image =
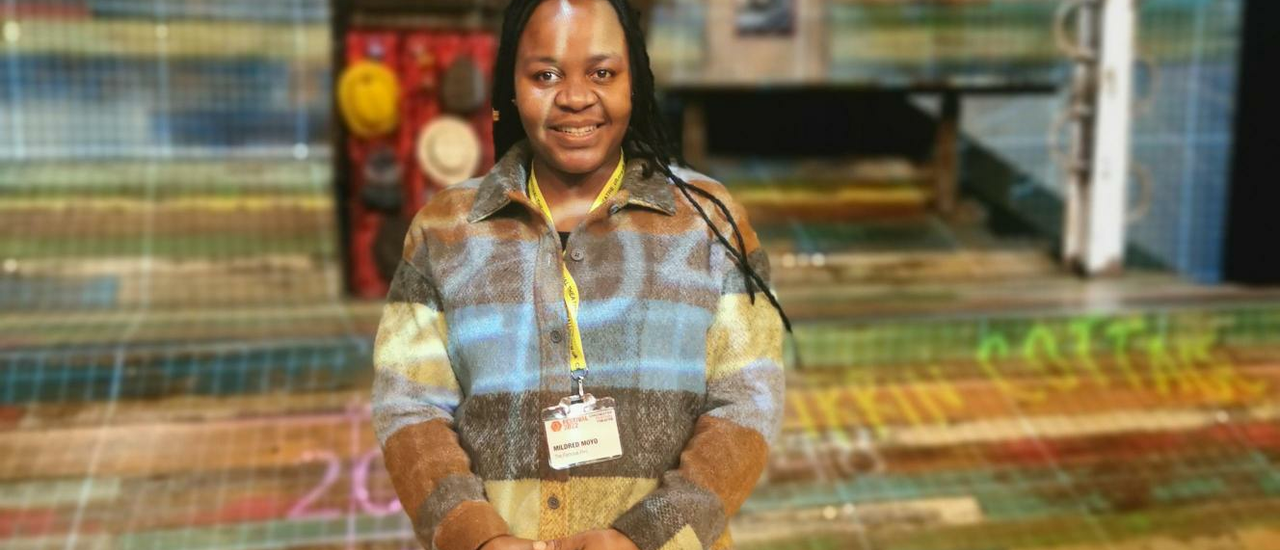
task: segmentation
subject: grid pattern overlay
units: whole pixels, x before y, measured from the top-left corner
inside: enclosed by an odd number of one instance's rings
[[[369,417],[370,347],[382,303],[342,299],[330,145],[330,6],[323,0],[0,0],[0,539],[0,549],[411,549],[417,546],[381,462]],[[740,549],[1010,550],[1269,549],[1280,546],[1280,309],[1272,300],[1213,300],[1164,306],[1171,279],[1140,276],[1101,286],[1048,276],[1022,255],[968,257],[907,229],[798,218],[777,220],[760,234],[774,261],[774,281],[794,321],[784,429],[762,481],[732,526]],[[1143,49],[1153,60],[1150,108],[1137,124],[1136,155],[1152,172],[1155,189],[1149,214],[1134,226],[1133,240],[1156,260],[1213,280],[1220,228],[1238,0],[1143,2]],[[885,3],[833,1],[826,12],[838,27],[868,34],[835,37],[832,79],[1010,79],[1043,82],[1063,77],[1039,26],[1057,6],[1051,1]],[[965,100],[966,185],[994,179],[1004,205],[1050,226],[1057,175],[1047,144],[1057,98],[984,96]],[[691,76],[702,56],[696,30],[708,11],[690,2],[671,2],[656,13],[658,69]],[[911,279],[869,252],[925,240],[929,281]],[[963,62],[958,52],[983,55],[990,65]],[[775,200],[743,189],[743,202]],[[940,314],[961,300],[977,306]]]
[[[347,304],[342,299],[330,145],[331,62],[330,5],[319,0],[0,0],[0,411],[0,548],[240,548],[320,545],[351,540],[386,541],[391,549],[412,538],[383,471],[367,418],[368,356],[379,304]]]

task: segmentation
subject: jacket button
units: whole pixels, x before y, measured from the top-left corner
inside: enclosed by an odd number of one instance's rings
[[[571,259],[575,261],[582,261],[585,255],[581,249],[574,249],[570,254]]]
[[[549,508],[554,510],[559,508],[560,504],[559,499],[555,496],[550,496],[547,502]]]
[[[553,343],[560,343],[563,338],[561,331],[557,329],[558,330],[551,330],[550,337]]]

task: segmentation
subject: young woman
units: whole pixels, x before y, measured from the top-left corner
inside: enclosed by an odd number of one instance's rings
[[[732,543],[725,526],[756,484],[782,413],[781,337],[786,320],[768,288],[768,261],[744,215],[722,186],[694,173],[671,168],[679,162],[660,122],[642,33],[626,0],[514,0],[507,9],[496,66],[493,99],[497,163],[488,174],[438,193],[414,219],[377,333],[374,352],[373,421],[392,482],[422,546],[440,550],[728,548]]]

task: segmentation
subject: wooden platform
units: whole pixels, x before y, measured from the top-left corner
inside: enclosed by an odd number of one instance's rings
[[[810,198],[779,206],[759,224],[780,298],[796,325],[786,344],[789,370],[785,423],[761,484],[733,523],[739,549],[1072,550],[1271,550],[1280,535],[1280,291],[1191,284],[1166,274],[1136,271],[1114,279],[1085,281],[1065,273],[1038,243],[992,238],[964,224],[921,217],[923,203],[914,194],[904,215],[885,215],[894,199],[880,191],[845,202],[867,201],[874,215],[857,223],[791,223],[792,211],[823,207]],[[32,187],[0,204],[0,231],[13,235],[0,277],[0,353],[0,548],[205,549],[416,548],[383,467],[369,420],[370,354],[382,303],[341,298],[332,203],[305,185],[270,186],[300,179],[292,171],[259,173],[260,188],[236,192],[237,180],[266,167],[195,165],[162,168],[207,179],[203,194],[148,197],[135,185],[82,203],[77,184]],[[73,169],[77,178],[128,182],[131,167]],[[26,167],[26,177],[66,183],[58,167]]]
[[[1272,292],[1192,285],[1151,273],[1089,283],[1055,272],[1052,262],[1019,260],[1020,252],[947,256],[861,255],[776,261],[775,278],[798,327],[789,345],[804,361],[790,376],[785,424],[764,479],[733,525],[740,548],[1012,549],[1271,549],[1280,537],[1280,302]],[[368,421],[369,346],[380,302],[323,302],[291,306],[21,313],[0,315],[5,379],[0,403],[0,540],[5,548],[413,548],[409,527],[394,498]]]

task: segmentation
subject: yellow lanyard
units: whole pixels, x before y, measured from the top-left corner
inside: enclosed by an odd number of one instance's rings
[[[578,288],[562,259],[563,291],[567,312],[567,329],[569,344],[569,360],[571,377],[579,381],[586,376],[587,368],[584,355],[583,346],[577,320],[580,300]],[[620,189],[624,172],[624,158],[620,155],[618,164],[609,180],[593,203],[589,212],[603,204]],[[531,168],[528,184],[528,196],[539,207],[554,231],[555,225],[550,209],[539,189],[533,170]]]

